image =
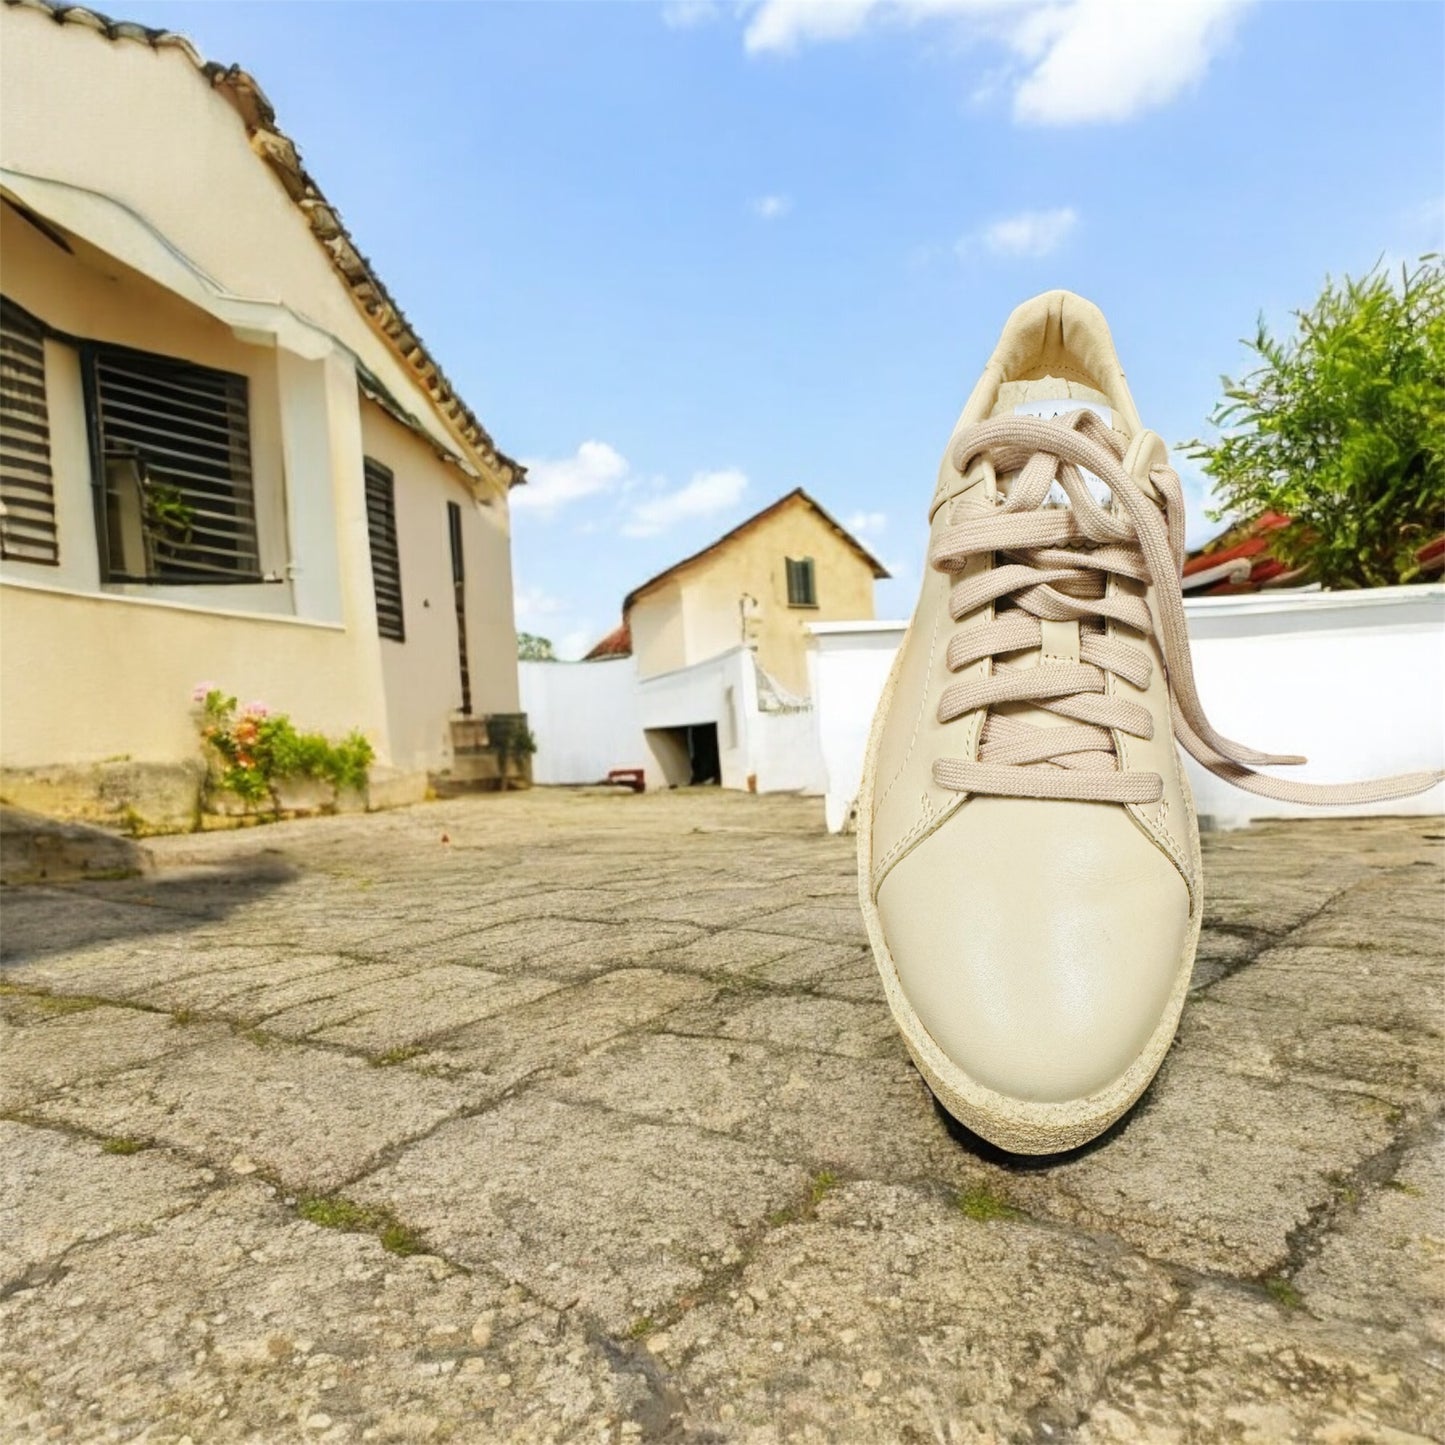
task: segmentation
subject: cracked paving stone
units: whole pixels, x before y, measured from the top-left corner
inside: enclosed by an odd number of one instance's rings
[[[1355,1187],[1357,1207],[1339,1220],[1294,1280],[1309,1314],[1356,1329],[1362,1337],[1397,1336],[1405,1349],[1428,1363],[1445,1397],[1445,1196],[1445,1129],[1437,1123],[1425,1141],[1405,1151],[1388,1180]]]
[[[186,979],[217,980],[233,970],[241,971],[268,964],[275,954],[265,943],[224,945],[199,940],[190,932],[180,932],[161,939],[150,933],[139,939],[88,945],[71,951],[59,951],[5,966],[5,980],[24,987],[46,989],[58,993],[79,993],[118,1001],[143,1000],[151,989],[161,993]],[[7,899],[5,919],[8,932],[11,906]]]
[[[1291,1080],[1369,1094],[1402,1106],[1427,1099],[1438,1091],[1445,1024],[1445,1007],[1438,984],[1438,964],[1407,956],[1386,959],[1350,950],[1284,946],[1267,952],[1249,969],[1219,983],[1188,1006],[1181,1026],[1179,1047],[1193,1057],[1216,1057],[1222,1066],[1274,1082]]]
[[[194,1047],[105,1080],[61,1089],[32,1108],[37,1117],[107,1135],[153,1138],[224,1168],[239,1155],[292,1186],[329,1189],[361,1171],[383,1151],[425,1132],[460,1107],[460,1095],[445,1082],[373,1067],[358,1057],[282,1044],[261,1045],[236,1037],[219,1025],[189,1025]]]
[[[696,938],[698,930],[687,926],[629,922],[606,923],[577,919],[536,918],[484,929],[447,944],[453,961],[500,972],[518,969],[568,981],[579,980],[622,966],[647,964],[652,957]]]
[[[574,1072],[539,1086],[555,1097],[735,1136],[811,1166],[887,1178],[936,1177],[954,1182],[988,1168],[952,1139],[924,1083],[901,1052],[885,1058],[854,1059],[749,1042],[662,1034],[627,1041],[592,1055]]]
[[[800,1167],[780,1162],[744,1144],[682,1127],[655,1124],[530,1096],[509,1101],[491,1113],[451,1122],[403,1152],[390,1165],[349,1187],[351,1197],[392,1208],[446,1255],[463,1263],[493,1268],[556,1307],[580,1306],[617,1333],[702,1286],[709,1272],[734,1257],[750,1231],[801,1192],[808,1176]]]
[[[291,1006],[333,995],[402,972],[394,965],[363,965],[336,954],[284,953],[240,968],[224,957],[213,961],[213,966],[147,986],[130,995],[133,999],[172,1010],[188,1010],[251,1022]],[[203,951],[195,956],[198,963],[209,959]]]
[[[1363,1445],[1367,1442],[1423,1442],[1436,1437],[1445,1401],[1439,1369],[1411,1352],[1383,1347],[1354,1327],[1316,1321],[1306,1309],[1287,1308],[1258,1292],[1254,1297],[1234,1287],[1210,1282],[1201,1284],[1145,1358],[1115,1368],[1074,1437],[1084,1445],[1191,1445],[1197,1441],[1266,1445],[1287,1441],[1313,1441],[1328,1445]]]
[[[0,1325],[8,1346],[0,1371],[0,1432],[7,1438],[240,1442],[296,1440],[356,1441],[616,1439],[635,1413],[645,1419],[652,1400],[645,1377],[619,1368],[591,1346],[581,1327],[485,1274],[465,1274],[432,1257],[397,1258],[371,1237],[316,1227],[280,1207],[262,1185],[229,1186],[147,1232],[81,1246],[68,1255],[64,1273],[0,1302]]]
[[[809,951],[810,945],[806,941],[739,927],[701,935],[659,956],[656,962],[669,969],[696,971],[711,974],[749,976],[774,963]]]
[[[327,996],[265,1016],[262,1025],[266,1031],[290,1038],[308,1037],[372,1053],[413,1045],[431,1035],[447,1031],[539,997],[558,986],[551,981],[504,976],[482,970],[452,965],[383,977],[372,983],[360,982],[355,989],[336,988]]]
[[[871,951],[867,946],[856,944],[808,945],[804,950],[773,961],[757,971],[753,978],[783,989],[802,989],[815,994],[858,1002],[886,1004],[883,989]]]
[[[861,1059],[898,1056],[898,1035],[886,1005],[781,993],[751,993],[732,996],[682,1011],[668,1020],[668,1031],[685,1035],[705,1035],[848,1056]]]
[[[407,1067],[455,1080],[472,1104],[494,1100],[533,1073],[572,1064],[583,1055],[686,1004],[712,996],[716,987],[694,976],[628,968],[568,987],[495,1017],[455,1030],[407,1063]]]
[[[1445,1374],[1445,1179],[1440,1171],[1442,831],[1436,819],[1321,820],[1205,836],[1206,923],[1191,1004],[1162,1076],[1122,1127],[1086,1151],[1023,1165],[948,1125],[894,1039],[854,903],[853,840],[823,835],[817,800],[687,790],[630,797],[541,789],[270,828],[151,840],[158,871],[145,879],[5,890],[4,1084],[19,1117],[0,1127],[0,1251],[14,1277],[0,1287],[0,1438],[219,1442],[481,1440],[637,1442],[832,1441],[1384,1441],[1439,1435]],[[297,1218],[302,1191],[352,1198],[370,1234],[345,1234]],[[380,1248],[386,1237],[447,1255],[402,1259]]]
[[[27,1283],[27,1273],[58,1259],[81,1242],[142,1231],[193,1202],[206,1189],[204,1172],[152,1150],[129,1154],[107,1154],[98,1142],[8,1120],[0,1120],[0,1149],[6,1162],[0,1178],[0,1299]]]
[[[732,1286],[647,1342],[678,1384],[695,1438],[748,1442],[944,1441],[959,1445],[1023,1438],[1064,1438],[1112,1367],[1129,1358],[1175,1297],[1168,1274],[1118,1247],[1013,1219],[971,1220],[946,1197],[875,1183],[857,1183],[827,1195],[813,1218],[780,1228],[767,1238]]]
[[[0,994],[0,1110],[12,1112],[59,1088],[134,1067],[185,1046],[185,1040],[166,1016],[132,1009],[89,1005],[88,1001],[46,995]]]
[[[1280,1268],[1288,1256],[1290,1236],[1333,1196],[1334,1180],[1384,1148],[1392,1137],[1396,1110],[1372,1097],[1326,1091],[1291,1082],[1273,1084],[1222,1069],[1217,1061],[1177,1051],[1169,1058],[1147,1097],[1122,1130],[1104,1143],[1045,1171],[1023,1170],[1010,1179],[1010,1195],[1030,1212],[1122,1238],[1153,1257],[1197,1269],[1245,1277],[1262,1275]]]

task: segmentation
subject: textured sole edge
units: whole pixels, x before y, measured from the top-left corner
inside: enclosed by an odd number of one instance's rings
[[[1192,976],[1203,912],[1202,889],[1195,900],[1190,928],[1173,987],[1157,1028],[1129,1068],[1106,1088],[1084,1098],[1065,1101],[1031,1101],[1000,1093],[979,1083],[952,1061],[929,1033],[907,999],[883,933],[873,889],[872,850],[872,810],[877,755],[907,640],[906,633],[887,679],[872,721],[856,807],[859,900],[869,940],[891,1011],[914,1062],[938,1100],[955,1120],[1000,1149],[1027,1156],[1063,1153],[1094,1140],[1129,1110],[1155,1077],[1175,1037]],[[1192,861],[1196,878],[1203,877],[1197,831],[1191,828]],[[1188,795],[1190,781],[1180,769],[1180,784]]]

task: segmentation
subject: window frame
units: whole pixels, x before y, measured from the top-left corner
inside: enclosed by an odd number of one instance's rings
[[[812,556],[797,558],[785,557],[785,580],[789,608],[815,609],[819,606],[816,579],[816,562]]]
[[[114,343],[85,339],[78,341],[92,472],[92,483],[101,584],[164,587],[255,585],[266,581],[261,564],[251,420],[250,379],[246,374],[213,367],[185,358]],[[136,486],[151,472],[184,496],[207,501],[205,484],[222,480],[204,473],[225,467],[230,493],[212,497],[219,523],[209,534],[232,541],[230,570],[213,564],[157,561],[158,546],[227,555],[221,547],[193,548],[189,542],[176,544],[156,535],[143,521],[138,523],[144,543],[143,573],[124,569],[113,556],[110,464],[137,458]],[[196,451],[186,459],[191,471],[168,479],[164,460],[155,465],[142,446],[107,436],[107,410],[126,405],[108,392],[106,367],[130,368],[140,384],[180,391],[200,379],[218,388],[201,406],[181,398],[174,413],[158,412],[155,433],[165,424],[224,433],[225,464]],[[195,438],[170,432],[165,439],[194,442]],[[219,403],[210,418],[205,413],[213,401]]]

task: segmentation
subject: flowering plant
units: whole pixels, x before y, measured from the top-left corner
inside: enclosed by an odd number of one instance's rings
[[[259,700],[239,706],[236,698],[210,683],[202,683],[193,692],[200,735],[211,756],[215,785],[251,803],[276,802],[275,784],[290,777],[324,778],[338,788],[363,789],[375,753],[369,741],[357,730],[338,743],[332,743],[320,734],[299,732],[286,714],[272,712]]]

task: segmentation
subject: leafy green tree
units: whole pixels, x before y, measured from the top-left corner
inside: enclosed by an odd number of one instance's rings
[[[519,660],[556,660],[552,642],[546,638],[525,632],[517,632],[517,653]]]
[[[1416,550],[1445,529],[1445,271],[1439,255],[1428,255],[1396,277],[1378,265],[1361,279],[1329,280],[1312,308],[1296,313],[1297,334],[1281,341],[1260,321],[1255,339],[1244,342],[1260,363],[1239,382],[1223,377],[1224,397],[1209,419],[1222,433],[1215,442],[1192,441],[1185,449],[1213,480],[1220,506],[1211,517],[1247,520],[1269,510],[1293,517],[1297,524],[1271,535],[1270,548],[1289,567],[1301,567],[1326,588],[1357,588],[1408,582],[1419,573]]]

